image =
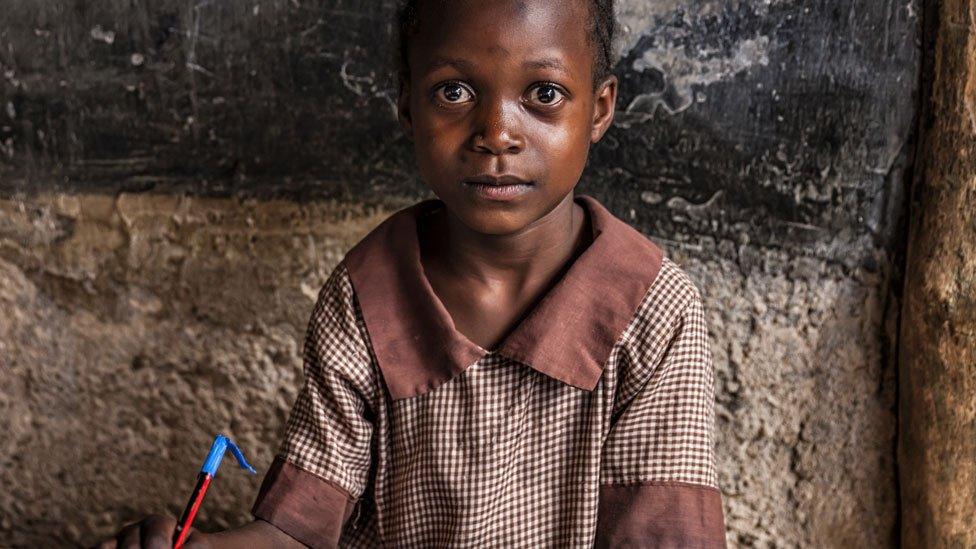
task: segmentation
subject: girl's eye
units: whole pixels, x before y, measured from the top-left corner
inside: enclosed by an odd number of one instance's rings
[[[473,100],[473,93],[464,86],[455,82],[449,82],[439,87],[435,90],[435,94],[438,99],[450,104],[458,104]]]
[[[564,97],[563,93],[556,85],[548,83],[542,83],[531,89],[531,100],[546,106],[552,106],[560,103]]]

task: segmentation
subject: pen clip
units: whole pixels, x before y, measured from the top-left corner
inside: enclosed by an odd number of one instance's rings
[[[241,468],[248,470],[251,474],[256,474],[256,471],[247,461],[241,450],[239,449],[237,445],[228,439],[227,443],[232,453],[236,459]]]
[[[230,439],[223,435],[217,434],[201,470],[201,471],[212,476],[216,474],[226,451],[229,448],[242,468],[256,474],[255,470],[246,460],[242,452]]]

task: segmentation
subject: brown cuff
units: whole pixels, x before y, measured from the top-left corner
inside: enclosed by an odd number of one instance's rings
[[[677,482],[655,482],[629,485],[600,485],[598,520],[595,548],[619,547],[656,548],[686,548],[717,549],[726,548],[725,524],[720,491],[709,486]]]
[[[297,540],[312,548],[336,548],[343,528],[353,511],[356,501],[340,487],[300,468],[277,456],[266,474],[251,512],[257,518],[270,523]]]

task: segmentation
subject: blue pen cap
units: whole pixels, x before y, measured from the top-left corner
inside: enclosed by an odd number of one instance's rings
[[[221,463],[227,449],[229,448],[239,464],[241,468],[245,469],[253,474],[257,474],[255,470],[246,460],[242,452],[230,439],[223,435],[217,434],[202,467],[201,472],[214,476]]]

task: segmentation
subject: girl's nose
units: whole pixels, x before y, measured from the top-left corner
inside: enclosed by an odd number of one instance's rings
[[[518,126],[518,106],[508,106],[502,101],[497,101],[486,101],[479,105],[479,112],[476,116],[476,125],[471,140],[471,145],[474,151],[498,155],[507,153],[516,154],[524,148],[524,138]]]

